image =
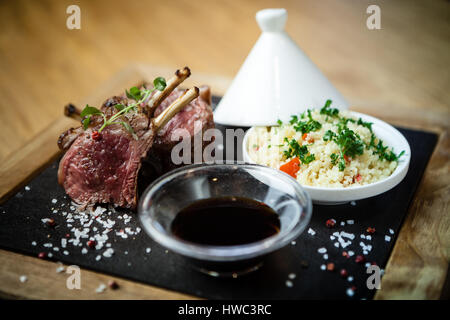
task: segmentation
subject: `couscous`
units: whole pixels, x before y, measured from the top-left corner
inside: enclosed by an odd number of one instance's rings
[[[396,168],[398,160],[404,153],[395,154],[393,150],[385,145],[373,132],[371,123],[352,117],[350,112],[342,111],[330,107],[332,101],[328,100],[322,109],[308,110],[299,116],[295,116],[287,123],[278,122],[279,126],[267,127],[255,127],[253,131],[248,138],[248,153],[251,159],[257,163],[279,169],[291,175],[303,185],[321,187],[341,188],[357,185],[366,185],[386,178],[392,174]]]

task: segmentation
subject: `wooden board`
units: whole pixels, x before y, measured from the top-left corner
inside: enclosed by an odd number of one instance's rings
[[[445,115],[408,112],[404,109],[392,106],[374,109],[355,106],[353,110],[368,113],[394,124],[430,130],[440,134],[439,142],[418,191],[387,266],[381,289],[376,294],[377,299],[409,298],[436,299],[440,297],[447,271],[450,252],[450,219],[447,214],[449,201],[450,169],[449,157],[448,122]],[[87,281],[86,290],[67,290],[65,286],[65,278],[55,272],[58,264],[0,250],[0,271],[0,294],[7,297],[52,299],[63,298],[72,299],[103,298],[134,299],[149,298],[175,299],[192,297],[85,270],[81,270]],[[62,117],[0,165],[0,201],[4,201],[11,194],[35,175],[44,166],[58,155],[56,138],[63,130],[78,123]],[[133,65],[121,72],[90,96],[75,103],[82,105],[86,103],[97,106],[106,98],[144,79],[149,80],[158,75],[169,77],[173,71],[144,65]],[[186,85],[207,83],[212,87],[215,94],[222,95],[229,83],[229,79],[194,73]],[[124,290],[109,291],[104,295],[95,294],[95,288],[107,279],[115,279],[119,284],[124,283]],[[30,278],[29,282],[23,284],[19,282],[19,278],[23,273]],[[56,284],[47,289],[49,281]]]

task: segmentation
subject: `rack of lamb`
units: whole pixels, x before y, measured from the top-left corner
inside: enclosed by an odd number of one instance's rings
[[[138,190],[138,179],[148,181],[149,176],[155,177],[155,173],[160,174],[172,168],[170,157],[170,150],[178,141],[172,141],[171,133],[180,128],[187,130],[192,138],[197,134],[194,122],[201,121],[201,131],[214,127],[209,88],[205,86],[200,89],[196,87],[186,90],[176,89],[191,73],[188,67],[177,71],[174,76],[166,82],[163,78],[156,78],[151,89],[144,85],[139,88],[133,87],[123,95],[111,97],[105,101],[100,109],[88,106],[81,111],[71,104],[65,107],[65,115],[79,118],[82,122],[81,126],[67,130],[58,138],[58,147],[65,152],[59,164],[58,180],[72,200],[81,205],[88,206],[100,203],[109,203],[115,206],[135,209],[137,204]]]

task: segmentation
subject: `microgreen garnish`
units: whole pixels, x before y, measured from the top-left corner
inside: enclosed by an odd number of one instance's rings
[[[131,99],[136,101],[127,105],[117,104],[113,106],[118,112],[113,115],[108,119],[107,119],[105,114],[100,110],[94,107],[87,105],[82,111],[80,115],[83,119],[82,123],[85,130],[87,129],[90,123],[90,120],[93,115],[99,115],[103,117],[103,123],[98,132],[99,134],[106,126],[113,124],[120,124],[137,140],[138,138],[136,134],[133,129],[128,122],[121,120],[122,116],[132,110],[137,110],[137,107],[148,99],[153,91],[156,90],[162,91],[166,87],[166,83],[165,79],[161,77],[154,78],[153,85],[154,85],[153,89],[148,89],[144,87],[144,89],[140,89],[136,87],[133,87],[125,91],[126,96]]]

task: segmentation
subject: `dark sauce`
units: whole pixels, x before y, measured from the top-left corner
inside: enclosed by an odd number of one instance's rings
[[[180,211],[172,222],[171,229],[174,235],[186,241],[206,245],[214,245],[225,246],[245,244],[254,242],[265,239],[278,233],[280,229],[280,221],[276,212],[265,204],[251,199],[238,197],[223,197],[198,200]]]

